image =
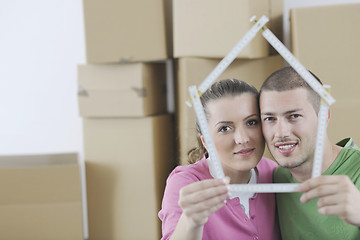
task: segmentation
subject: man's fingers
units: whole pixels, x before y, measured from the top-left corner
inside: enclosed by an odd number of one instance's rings
[[[348,205],[341,204],[337,204],[335,205],[329,205],[322,207],[318,209],[319,214],[326,215],[331,215],[338,216],[344,220],[346,220],[347,216],[349,216],[351,215],[351,211],[354,211],[348,207],[347,207]]]
[[[301,202],[303,203],[307,203],[307,202],[316,198],[319,198],[335,194],[336,192],[336,187],[335,187],[332,185],[323,185],[312,189],[310,191],[303,193],[300,199]]]
[[[311,200],[316,198],[320,198],[331,195],[338,195],[348,191],[350,187],[351,189],[352,184],[348,176],[344,175],[338,175],[336,176],[322,176],[312,179],[308,180],[299,186],[299,191],[305,193],[301,196],[300,200],[303,204]]]
[[[346,195],[344,194],[338,195],[331,195],[323,197],[318,200],[317,205],[319,209],[327,206],[336,205],[340,203],[343,203],[346,197]]]
[[[347,181],[348,179],[349,178],[345,175],[325,175],[314,178],[312,178],[302,183],[298,188],[300,192],[306,192],[314,188],[316,188],[322,185],[331,185],[336,184],[343,181]]]

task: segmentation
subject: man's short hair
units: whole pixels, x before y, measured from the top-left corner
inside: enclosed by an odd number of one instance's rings
[[[259,97],[263,91],[279,91],[277,92],[292,90],[299,88],[305,88],[308,92],[308,99],[313,106],[314,110],[318,114],[320,106],[320,102],[321,98],[307,83],[292,67],[284,67],[274,72],[265,80],[260,89]],[[309,71],[318,81],[322,84],[319,78],[311,72]]]

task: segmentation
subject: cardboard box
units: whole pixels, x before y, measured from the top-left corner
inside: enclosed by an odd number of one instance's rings
[[[173,0],[164,0],[165,15],[165,19],[166,37],[166,42],[168,57],[171,58],[173,57]]]
[[[225,0],[221,1],[215,0],[173,0],[173,11],[174,57],[200,57],[223,58],[250,29],[254,25],[248,20],[255,15],[259,18],[264,14],[269,17],[275,35],[279,36],[280,32],[275,32],[281,30],[281,26],[275,26],[282,23],[279,19],[278,11],[272,11],[274,7],[280,6],[275,2],[281,2],[278,0],[271,1],[255,0]],[[239,54],[238,58],[255,58],[264,57],[269,55],[269,45],[260,32],[243,51]]]
[[[331,116],[330,121],[328,127],[328,135],[331,141],[335,143],[345,138],[351,137],[355,142],[356,146],[360,146],[360,127],[358,121],[360,117],[360,101],[359,96],[357,99],[349,100],[337,100],[335,104],[330,107]]]
[[[78,98],[80,115],[84,117],[135,117],[152,115],[162,113],[166,113],[166,72],[165,63],[133,63],[131,64],[97,65],[82,65],[78,67],[78,75],[79,93]]]
[[[160,209],[163,193],[167,176],[174,167],[174,146],[173,121],[171,115],[161,115],[152,117],[140,118],[84,119],[84,139],[87,183],[89,227],[89,238],[93,240],[142,239],[161,239],[161,224],[157,214]]]
[[[9,156],[0,156],[0,190],[1,194],[0,203],[0,219],[1,239],[43,239],[76,240],[83,239],[83,229],[80,172],[76,154],[57,154],[53,155]]]
[[[284,0],[270,0],[270,11],[269,16],[270,20],[267,25],[270,30],[276,35],[276,37],[284,43],[283,22],[284,2]],[[270,55],[277,55],[278,53],[271,45],[270,48]]]
[[[84,8],[85,26],[87,61],[89,63],[112,63],[127,62],[144,61],[163,60],[168,58],[166,42],[164,1],[160,0],[107,0],[103,1],[93,0],[84,0],[83,3]]]
[[[189,99],[188,86],[201,84],[208,75],[217,65],[221,59],[188,58],[179,58],[177,66],[177,75],[178,79],[177,84],[177,118],[177,134],[179,154],[179,161],[181,165],[187,164],[187,154],[189,150],[197,145],[196,134],[196,116],[193,108],[189,108],[184,102]],[[282,67],[283,65],[283,60],[281,56],[277,55],[277,56],[254,60],[245,60],[237,59],[230,65],[218,79],[234,78],[248,82],[259,89],[264,80],[274,71]],[[268,152],[265,157],[272,157]]]
[[[359,92],[360,86],[360,70],[359,66],[360,58],[360,48],[358,47],[360,40],[360,31],[357,23],[360,21],[360,4],[345,4],[341,5],[299,8],[291,10],[291,23],[292,43],[294,55],[310,70],[320,78],[323,83],[331,85],[331,94],[336,100],[335,104],[331,107],[332,115],[328,131],[332,142],[337,142],[340,138],[349,137],[353,137],[359,146],[360,140],[360,125],[352,120],[359,116],[360,102]],[[344,124],[344,116],[346,120]]]

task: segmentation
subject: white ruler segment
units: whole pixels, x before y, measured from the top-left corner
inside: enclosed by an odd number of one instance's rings
[[[210,133],[205,113],[203,107],[201,103],[199,94],[198,90],[196,86],[189,86],[189,91],[192,101],[196,116],[200,127],[201,133],[203,135],[210,158],[210,162],[211,160],[215,171],[215,176],[212,177],[216,178],[224,178],[224,173],[216,151],[215,146],[210,135]]]
[[[210,159],[214,168],[214,178],[222,178],[225,176],[213,142],[211,138],[205,113],[200,100],[200,95],[205,92],[232,62],[242,50],[255,36],[260,29],[264,30],[262,35],[293,68],[310,86],[313,90],[317,92],[326,103],[322,102],[320,106],[320,110],[318,116],[318,128],[312,175],[314,177],[321,175],[322,162],[324,147],[324,140],[326,131],[328,108],[336,101],[315,78],[292,54],[272,32],[268,29],[263,28],[268,21],[268,17],[262,16],[258,22],[254,17],[250,20],[256,23],[237,44],[215,68],[201,84],[198,89],[196,86],[190,86],[189,91],[199,125],[206,144]],[[229,192],[245,192],[264,193],[283,192],[298,192],[297,188],[300,184],[286,183],[280,183],[274,184],[269,183],[265,184],[229,184]],[[188,106],[192,105],[188,102],[186,102]]]
[[[269,29],[265,29],[262,34],[264,37],[277,51],[293,68],[310,86],[313,90],[317,92],[327,103],[329,106],[336,102],[335,101],[335,100],[324,88],[306,68],[301,64],[285,46]]]
[[[321,103],[320,108],[318,115],[318,125],[316,142],[316,146],[314,155],[314,159],[312,173],[312,177],[317,177],[321,175],[322,173],[322,164],[324,148],[324,141],[326,133],[326,128],[328,116],[328,112],[329,108],[327,104],[325,103]]]
[[[297,188],[301,184],[284,183],[282,184],[231,184],[229,185],[229,189],[230,193],[233,192],[250,192],[263,193],[284,192],[298,192]]]

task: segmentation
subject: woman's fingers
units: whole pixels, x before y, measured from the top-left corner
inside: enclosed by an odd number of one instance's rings
[[[190,219],[197,224],[204,224],[207,220],[210,215],[222,207],[225,203],[225,201],[228,197],[228,189],[226,185],[229,181],[229,177],[225,179],[213,179],[205,180],[193,183],[184,187],[180,190],[179,205],[182,209],[185,216]]]

